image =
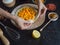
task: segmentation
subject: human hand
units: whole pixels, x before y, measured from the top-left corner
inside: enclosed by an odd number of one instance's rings
[[[32,23],[24,20],[18,17],[19,18],[15,19],[15,23],[18,28],[23,30],[29,28],[32,24]]]
[[[6,11],[1,8],[0,9],[0,14],[3,14],[1,15],[12,20],[16,23],[16,25],[18,28],[24,30],[22,29],[26,29],[31,26],[32,23],[29,22],[22,19],[18,17],[13,15]]]

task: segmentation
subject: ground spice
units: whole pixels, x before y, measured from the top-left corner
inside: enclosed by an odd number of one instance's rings
[[[51,16],[49,17],[53,19],[57,18],[57,15],[53,13],[48,16]]]
[[[47,4],[46,6],[49,11],[55,11],[56,9],[56,5],[51,3],[52,4]]]

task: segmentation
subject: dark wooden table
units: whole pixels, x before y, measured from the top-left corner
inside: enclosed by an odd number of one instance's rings
[[[8,38],[11,44],[12,45],[60,45],[60,0],[46,0],[45,5],[49,3],[53,3],[56,4],[57,8],[54,12],[55,12],[59,15],[59,19],[57,20],[58,21],[52,22],[45,28],[41,34],[41,37],[38,39],[36,39],[32,38],[31,34],[33,30],[33,29],[29,31],[26,30],[24,31],[21,30],[16,28],[11,22],[9,19],[3,20],[1,22],[10,27],[14,29],[19,32],[21,37],[20,38],[19,40],[13,40],[8,36],[7,35],[5,32],[5,30],[2,31],[4,31],[4,35]],[[0,0],[0,7],[4,9],[5,10],[6,10],[11,13],[12,10],[17,6],[24,3],[32,3],[32,0],[16,0],[16,5],[14,7],[10,8],[6,7],[2,2],[2,0]],[[46,15],[46,19],[43,25],[37,28],[35,28],[39,31],[40,28],[46,24],[46,22],[48,22],[47,14],[52,11],[47,11]],[[2,41],[0,39],[0,45],[3,45]]]

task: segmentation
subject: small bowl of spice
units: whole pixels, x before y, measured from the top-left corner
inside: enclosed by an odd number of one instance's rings
[[[50,11],[55,11],[56,9],[56,5],[52,3],[48,3],[50,4],[46,4],[47,9]]]
[[[52,21],[56,21],[58,18],[58,14],[54,12],[50,12],[48,15],[48,18],[52,20]]]
[[[33,3],[38,4],[38,0],[32,0]],[[46,0],[41,0],[42,3],[45,3]]]

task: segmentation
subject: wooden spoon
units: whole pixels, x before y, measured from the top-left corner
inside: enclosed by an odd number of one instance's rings
[[[10,45],[10,43],[8,39],[3,35],[3,32],[1,28],[0,30],[0,37],[4,44],[5,45]]]

